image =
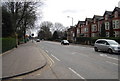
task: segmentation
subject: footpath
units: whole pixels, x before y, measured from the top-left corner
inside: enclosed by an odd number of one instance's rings
[[[37,47],[35,43],[33,43],[30,41],[31,42],[27,42],[26,44],[19,45],[18,48],[16,48],[12,50],[11,51],[6,53],[2,55],[2,77],[0,77],[0,78],[5,79],[6,79],[22,75],[30,73],[42,68],[47,64],[47,62],[44,56],[43,57],[43,52],[40,51],[38,47]]]

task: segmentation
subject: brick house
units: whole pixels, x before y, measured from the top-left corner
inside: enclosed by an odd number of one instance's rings
[[[85,25],[85,21],[78,21],[78,22],[76,26],[76,37],[79,37],[83,35],[81,32],[82,32],[81,28]]]
[[[120,8],[116,7],[115,7],[112,13],[113,16],[112,21],[112,25],[114,33],[114,35],[113,33],[114,37],[120,37]]]
[[[113,11],[104,11],[106,12],[102,15],[104,16],[94,15],[93,18],[86,18],[85,21],[78,21],[77,25],[74,27],[69,28],[68,31],[68,39],[73,40],[75,40],[76,37],[100,37],[103,32],[102,27],[103,23],[105,28],[104,28],[106,35],[104,36],[108,37],[112,37],[110,36],[116,37],[120,37],[120,8],[116,7],[115,7]]]
[[[98,30],[100,33],[101,34],[102,33],[101,28],[103,23],[105,26],[106,37],[110,37],[110,28],[112,25],[111,20],[112,22],[112,11],[105,11],[104,15],[103,16],[104,18],[100,20],[99,20],[98,24],[99,24],[98,28],[100,29]]]
[[[99,29],[101,28],[98,28],[98,21],[104,18],[102,17],[104,16],[94,15],[92,19],[93,21],[91,24],[91,37],[98,37],[99,35]]]
[[[81,28],[81,34],[85,35],[82,37],[91,37],[91,28],[92,18],[87,18],[85,19],[85,23]]]
[[[72,26],[67,30],[67,40],[70,40],[68,41],[72,42],[76,39],[74,39],[76,35],[76,27]]]

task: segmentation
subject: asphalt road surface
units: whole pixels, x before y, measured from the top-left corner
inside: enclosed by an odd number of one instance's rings
[[[40,41],[42,42],[36,42],[38,48],[42,49],[43,52],[45,52],[44,56],[48,62],[47,66],[41,70],[38,71],[33,73],[19,78],[28,79],[81,79],[85,80],[90,79],[118,79],[118,75],[119,75],[118,71],[119,66],[118,61],[120,61],[118,57],[120,55],[115,54],[111,54],[100,52],[95,52],[93,48],[94,47],[83,45],[61,45],[60,43],[56,42],[44,41]]]

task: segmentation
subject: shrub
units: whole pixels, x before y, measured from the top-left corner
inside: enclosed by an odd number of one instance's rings
[[[2,53],[11,49],[15,47],[16,45],[16,39],[14,38],[2,38]]]
[[[76,43],[81,44],[88,44],[89,41],[90,43],[91,38],[89,37],[79,37],[77,38],[76,39]]]

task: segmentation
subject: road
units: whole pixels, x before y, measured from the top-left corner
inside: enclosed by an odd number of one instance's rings
[[[119,61],[118,56],[120,56],[115,54],[111,54],[100,52],[95,52],[93,48],[94,47],[89,46],[79,45],[61,45],[60,43],[56,42],[45,41],[41,41],[36,43],[38,47],[39,48],[43,50],[46,54],[44,55],[46,58],[48,62],[48,65],[43,69],[34,73],[33,73],[20,78],[29,79],[82,79],[86,81],[88,79],[118,79],[118,66],[119,68],[118,61]]]

